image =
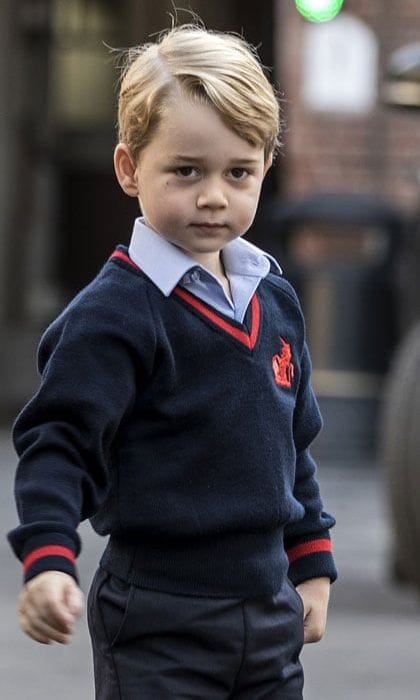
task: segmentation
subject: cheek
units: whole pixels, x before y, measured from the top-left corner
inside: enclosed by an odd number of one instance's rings
[[[239,204],[238,208],[238,212],[244,219],[253,218],[256,212],[258,204],[259,198],[259,191],[253,191],[243,198]]]
[[[163,194],[163,198],[159,202],[158,208],[165,209],[168,213],[172,213],[172,215],[177,217],[182,216],[182,212],[185,214],[190,205],[190,201],[183,191],[176,190],[170,185],[165,188]]]
[[[156,221],[160,222],[161,226],[168,230],[181,224],[188,216],[188,209],[182,197],[174,195],[170,186],[169,188],[162,190],[162,196],[153,201],[150,211]]]

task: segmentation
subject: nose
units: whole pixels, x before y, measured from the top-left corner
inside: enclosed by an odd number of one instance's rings
[[[228,204],[226,195],[223,187],[223,183],[218,180],[220,179],[210,179],[205,181],[197,196],[197,208],[205,208],[216,209],[225,208]]]

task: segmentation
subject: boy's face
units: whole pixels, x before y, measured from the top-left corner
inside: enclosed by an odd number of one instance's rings
[[[255,215],[264,176],[270,164],[264,162],[264,149],[252,146],[227,127],[213,107],[192,103],[183,97],[176,97],[166,109],[158,128],[150,142],[142,149],[133,175],[142,212],[148,225],[166,239],[182,249],[198,262],[207,265],[217,258],[221,249],[229,242],[245,233],[251,225]]]

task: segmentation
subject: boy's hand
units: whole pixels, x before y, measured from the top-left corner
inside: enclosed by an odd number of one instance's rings
[[[24,632],[37,641],[46,644],[53,642],[69,643],[73,629],[73,625],[82,612],[84,600],[82,592],[72,577],[66,573],[55,571],[47,571],[36,576],[25,585],[19,597],[18,606],[18,617],[20,626]]]
[[[330,579],[326,577],[307,580],[295,587],[302,599],[304,607],[304,643],[319,642],[323,636],[325,631],[330,589]]]

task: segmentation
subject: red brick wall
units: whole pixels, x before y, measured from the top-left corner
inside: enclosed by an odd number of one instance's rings
[[[284,110],[286,129],[283,135],[284,149],[280,157],[282,190],[285,195],[300,195],[317,190],[358,192],[382,196],[410,211],[416,206],[420,191],[415,175],[420,169],[420,112],[394,110],[379,103],[369,115],[337,115],[311,111],[301,100],[303,31],[306,23],[296,12],[293,0],[277,0],[277,61],[280,86],[285,95]],[[379,84],[390,52],[409,42],[420,40],[420,0],[345,0],[344,9],[365,22],[376,34],[379,46]]]

